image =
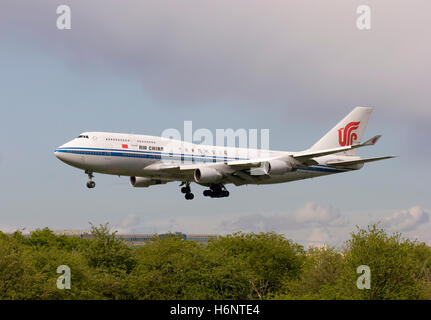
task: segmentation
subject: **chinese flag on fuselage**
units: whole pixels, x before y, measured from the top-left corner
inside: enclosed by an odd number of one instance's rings
[[[128,146],[127,144],[126,144],[122,144],[122,148],[126,148],[127,150]]]

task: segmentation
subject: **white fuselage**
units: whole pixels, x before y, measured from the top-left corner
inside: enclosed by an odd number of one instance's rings
[[[153,136],[102,132],[87,132],[59,147],[55,151],[56,158],[72,166],[91,172],[123,176],[143,177],[171,181],[179,181],[188,182],[193,181],[193,177],[179,172],[171,172],[164,170],[154,170],[154,164],[161,163],[165,165],[192,165],[215,168],[222,170],[228,170],[226,163],[230,161],[261,159],[271,159],[288,154],[290,152],[226,147],[195,144]],[[279,175],[266,175],[256,176],[251,179],[241,182],[229,179],[221,181],[224,183],[233,183],[237,185],[246,184],[266,184],[286,182],[353,170],[356,168],[337,168],[326,165],[327,160],[342,159],[342,155],[329,155],[313,159],[318,163]]]

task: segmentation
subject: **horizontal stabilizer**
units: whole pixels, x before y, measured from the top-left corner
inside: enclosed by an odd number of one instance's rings
[[[382,135],[378,135],[374,137],[361,144],[356,144],[348,146],[343,147],[339,147],[330,149],[314,151],[307,151],[293,154],[292,157],[296,160],[301,161],[299,162],[304,162],[309,159],[337,153],[341,152],[355,149],[361,147],[373,145],[378,141],[381,136]]]
[[[376,143],[381,137],[381,135],[377,135],[372,138],[361,144],[361,146],[365,146],[372,145],[376,144]]]
[[[336,166],[348,166],[358,164],[362,164],[364,163],[377,161],[381,160],[388,159],[396,157],[397,156],[382,156],[384,157],[368,158],[355,160],[339,161],[330,161],[326,162],[327,165]]]

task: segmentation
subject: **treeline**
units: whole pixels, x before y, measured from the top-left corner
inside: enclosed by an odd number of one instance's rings
[[[0,232],[0,299],[431,299],[431,247],[421,243],[402,238],[400,234],[389,235],[375,225],[355,231],[342,248],[311,248],[306,250],[301,246],[275,233],[237,233],[212,240],[205,247],[191,241],[185,241],[174,235],[162,239],[156,238],[141,247],[133,247],[115,237],[107,225],[92,226],[92,237],[88,239],[55,235],[48,229],[37,230],[25,239],[19,231],[10,236]],[[67,265],[71,271],[71,289],[57,289],[57,267],[61,265]],[[371,268],[370,289],[357,289],[358,276],[357,268],[363,264]]]

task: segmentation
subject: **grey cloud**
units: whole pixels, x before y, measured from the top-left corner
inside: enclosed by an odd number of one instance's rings
[[[44,51],[61,58],[72,68],[80,72],[107,72],[107,70],[139,79],[145,91],[153,98],[168,105],[204,105],[222,101],[243,102],[249,106],[282,107],[293,113],[302,113],[308,110],[324,115],[327,109],[351,107],[359,104],[376,105],[395,114],[400,112],[418,118],[430,118],[428,82],[431,48],[428,38],[430,27],[428,13],[431,9],[431,3],[414,5],[410,2],[382,0],[372,4],[372,29],[366,32],[355,29],[357,1],[349,0],[326,2],[240,0],[236,1],[156,0],[138,1],[128,0],[62,1],[72,7],[72,31],[59,31],[55,29],[55,11],[58,1],[23,1],[7,0],[2,2],[0,17],[1,33],[18,32],[28,38],[31,45],[37,45]]]
[[[238,217],[228,220],[224,220],[220,225],[220,229],[229,230],[232,232],[238,231],[251,232],[282,232],[293,227],[298,224],[287,214],[285,215],[274,215],[254,214],[251,215],[246,215]]]
[[[245,215],[228,220],[226,220],[221,223],[221,228],[233,231],[266,232],[271,231],[280,232],[284,232],[292,230],[308,228],[345,227],[348,221],[345,217],[341,215],[339,211],[329,206],[321,206],[309,201],[303,207],[299,208],[293,212],[288,212],[277,214],[259,214]]]
[[[347,224],[347,220],[341,215],[339,211],[331,206],[321,206],[317,204],[312,202],[308,202],[305,206],[296,210],[295,215],[296,221],[304,225],[309,224],[324,226],[344,226]]]

